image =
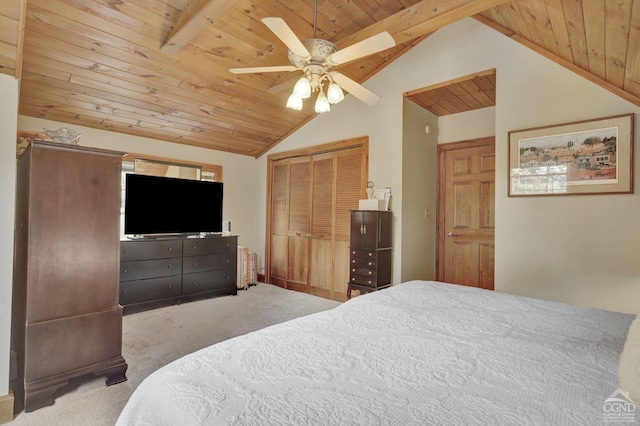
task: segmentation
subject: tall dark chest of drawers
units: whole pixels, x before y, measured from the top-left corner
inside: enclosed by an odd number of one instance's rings
[[[392,248],[392,211],[377,211],[357,210],[351,212],[350,249],[350,278],[347,293],[349,299],[351,295],[351,290],[356,289],[364,293],[391,286]]]
[[[124,308],[124,312],[128,313],[171,304],[178,302],[232,294],[237,294],[237,236],[213,236],[204,238],[185,238],[155,239],[132,241],[121,241],[120,286],[120,303]]]

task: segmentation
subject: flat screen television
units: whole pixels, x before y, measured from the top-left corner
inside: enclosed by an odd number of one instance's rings
[[[223,191],[223,183],[133,174],[127,174],[125,184],[124,233],[128,235],[182,234],[208,232],[217,233],[222,231]]]

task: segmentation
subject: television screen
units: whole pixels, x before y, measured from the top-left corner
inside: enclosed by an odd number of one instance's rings
[[[201,181],[134,174],[127,174],[125,185],[126,189],[125,196],[124,233],[137,235],[194,233],[205,232],[222,232],[223,183],[219,182]]]

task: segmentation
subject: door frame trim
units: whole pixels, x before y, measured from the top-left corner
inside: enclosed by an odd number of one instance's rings
[[[437,181],[437,210],[436,233],[437,237],[436,250],[436,281],[444,281],[444,261],[445,239],[445,231],[444,226],[445,216],[444,205],[445,193],[444,189],[445,185],[445,154],[450,151],[489,146],[494,146],[495,152],[495,136],[487,137],[456,142],[438,144]]]

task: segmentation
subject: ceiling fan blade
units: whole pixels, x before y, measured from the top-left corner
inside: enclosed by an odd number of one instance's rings
[[[295,55],[303,57],[310,57],[310,54],[306,48],[291,29],[282,18],[276,17],[266,17],[262,18],[262,22],[283,42]]]
[[[278,66],[260,67],[232,68],[228,70],[235,74],[257,73],[276,72],[290,72],[300,70],[297,67],[290,65],[286,66]]]
[[[376,104],[381,98],[381,97],[350,78],[339,72],[335,71],[330,71],[329,73],[334,80],[338,85],[363,102],[371,106]]]
[[[396,44],[392,36],[386,31],[384,31],[373,36],[347,47],[336,52],[331,55],[330,59],[333,64],[343,64],[378,52],[395,46]]]
[[[295,77],[288,78],[288,79],[282,82],[272,86],[267,89],[267,92],[273,95],[276,95],[280,93],[285,90],[292,89],[294,86],[296,82],[300,77],[299,76],[295,76]]]

